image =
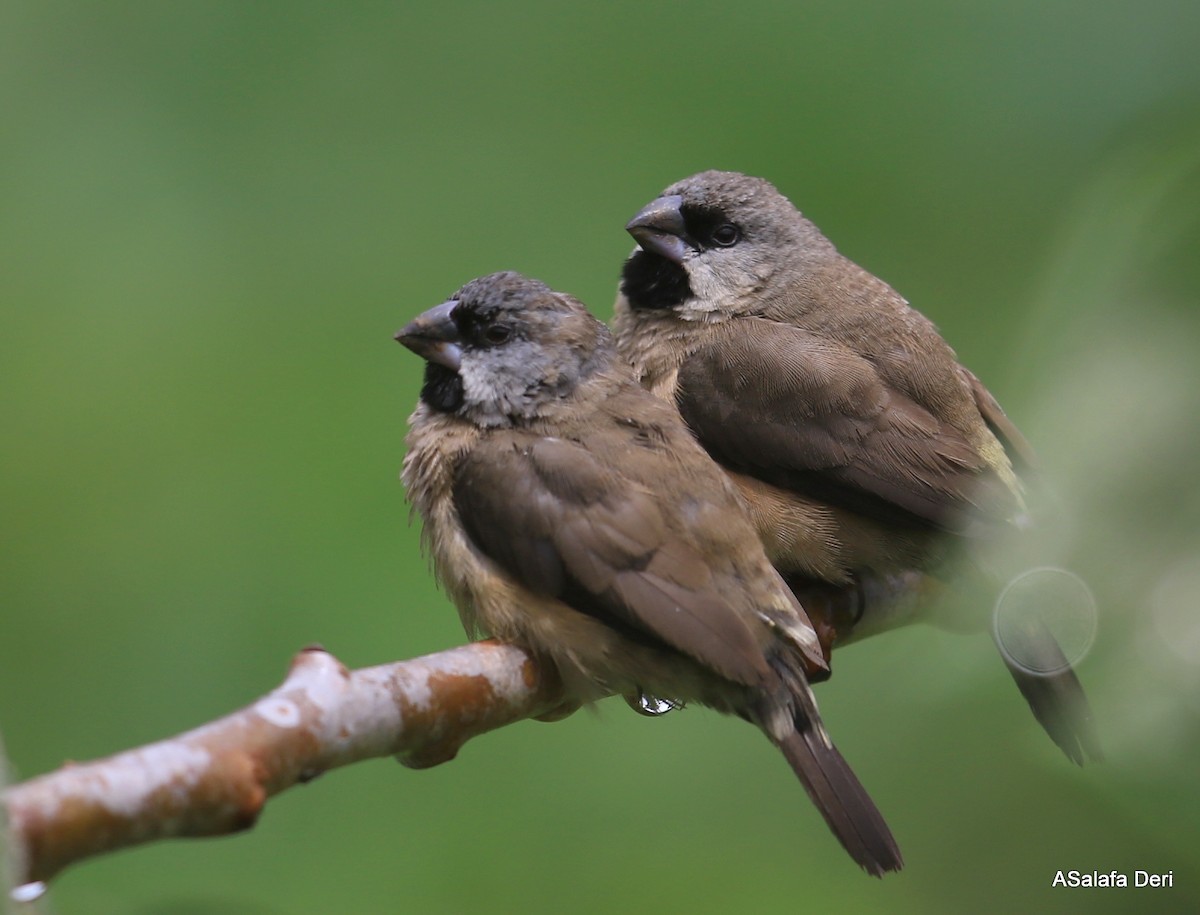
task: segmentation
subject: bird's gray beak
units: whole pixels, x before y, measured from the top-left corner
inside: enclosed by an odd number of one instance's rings
[[[449,300],[421,314],[396,333],[395,340],[428,361],[458,371],[461,365],[462,354],[458,329],[452,317],[453,309],[459,305],[458,300]]]
[[[626,229],[643,249],[663,257],[677,264],[681,264],[688,253],[696,247],[688,236],[684,219],[681,211],[682,199],[678,194],[657,198],[645,207],[627,224]]]

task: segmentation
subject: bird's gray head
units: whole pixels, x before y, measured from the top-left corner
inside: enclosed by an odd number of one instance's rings
[[[550,404],[570,398],[581,384],[615,360],[610,332],[574,298],[554,291],[543,283],[514,272],[501,272],[478,278],[463,286],[452,298],[417,317],[395,335],[398,341],[428,361],[420,400],[434,410],[460,415],[483,427],[516,425],[542,415]]]
[[[669,309],[685,320],[710,321],[754,311],[777,285],[809,264],[835,254],[832,244],[773,185],[763,179],[732,172],[705,171],[669,186],[662,195],[643,208],[625,227],[640,245],[626,262],[620,287],[632,309]]]

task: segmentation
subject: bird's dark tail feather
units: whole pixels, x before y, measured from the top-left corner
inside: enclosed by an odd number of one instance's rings
[[[900,870],[904,863],[899,848],[881,813],[846,761],[830,740],[821,723],[815,700],[810,687],[795,664],[778,657],[772,663],[784,682],[791,699],[793,728],[782,734],[783,729],[765,724],[764,730],[778,746],[839,841],[858,864],[873,876],[880,877],[887,872]]]
[[[1100,762],[1103,756],[1090,706],[1080,681],[1051,631],[1038,619],[1028,619],[1021,627],[1006,629],[1005,645],[999,645],[1006,666],[1038,722],[1071,761],[1081,766],[1087,761]],[[1017,663],[1016,658],[1023,659],[1024,663]]]
[[[903,862],[898,846],[880,812],[836,747],[825,743],[824,734],[811,728],[795,731],[777,743],[813,801],[838,839],[855,861],[871,875],[881,877],[884,873],[901,869]]]

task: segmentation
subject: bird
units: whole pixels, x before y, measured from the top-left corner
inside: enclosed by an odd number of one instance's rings
[[[1018,535],[1031,524],[1021,481],[1037,467],[1035,451],[979,379],[965,367],[932,323],[882,280],[848,259],[769,181],[735,172],[709,170],[674,183],[638,212],[625,227],[638,244],[623,265],[612,323],[618,347],[644,388],[675,405],[695,437],[725,470],[746,502],[769,557],[797,592],[861,586],[907,575],[914,593],[940,593],[954,563],[974,544]],[[1034,672],[1001,647],[1003,660],[1042,728],[1075,764],[1102,758],[1092,714],[1081,684],[1047,626],[1030,620],[1021,634],[1024,654],[1042,658],[1050,675]],[[849,624],[824,621],[809,600],[804,601],[823,636],[826,655]]]
[[[808,677],[826,668],[817,637],[800,604],[769,562],[739,498],[722,471],[693,439],[674,408],[643,389],[617,351],[611,333],[578,300],[514,271],[472,279],[445,302],[417,316],[395,335],[399,342],[427,361],[419,401],[410,418],[401,477],[414,510],[422,520],[422,540],[438,577],[472,636],[487,635],[521,647],[558,671],[567,695],[584,704],[608,695],[670,697],[671,703],[691,701],[751,721],[779,748],[839,841],[862,868],[875,877],[902,867],[902,855],[881,813],[830,738],[821,719]]]

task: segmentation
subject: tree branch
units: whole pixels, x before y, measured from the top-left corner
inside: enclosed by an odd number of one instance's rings
[[[12,874],[19,885],[13,898],[36,898],[46,881],[73,862],[95,855],[163,838],[223,835],[252,827],[269,797],[332,769],[364,759],[395,755],[407,767],[422,768],[449,761],[469,738],[526,718],[556,718],[574,711],[554,670],[541,667],[517,647],[484,641],[415,659],[351,671],[318,646],[303,650],[294,659],[283,684],[248,707],[176,737],[85,764],[72,764],[7,789],[0,796],[6,815]],[[860,637],[911,623],[935,591],[933,581],[913,572],[837,587],[791,583],[815,623],[825,651]]]
[[[540,667],[518,648],[493,642],[479,642],[420,658],[350,672],[319,646],[303,650],[295,658],[282,685],[256,702],[223,718],[167,740],[85,764],[73,764],[10,788],[3,793],[15,879],[22,884],[43,882],[82,858],[162,838],[228,834],[253,826],[267,798],[332,769],[364,759],[394,755],[407,767],[422,768],[449,761],[469,738],[525,718],[549,715],[565,706],[561,686],[554,672]]]

